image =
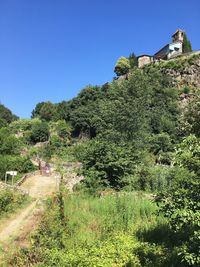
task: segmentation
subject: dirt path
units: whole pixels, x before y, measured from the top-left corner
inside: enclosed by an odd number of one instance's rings
[[[46,198],[49,194],[50,195],[57,190],[57,179],[55,175],[47,176],[36,175],[29,178],[23,183],[21,187],[28,191],[29,195],[34,198],[38,199],[42,198]]]
[[[38,222],[39,214],[41,214],[43,210],[43,200],[47,198],[47,197],[57,190],[58,184],[58,178],[54,175],[48,177],[44,176],[37,175],[28,178],[22,185],[21,188],[25,189],[34,200],[27,206],[6,220],[0,222],[0,245],[6,252],[5,248],[15,241],[20,241],[21,239],[25,240],[28,234],[35,229]]]

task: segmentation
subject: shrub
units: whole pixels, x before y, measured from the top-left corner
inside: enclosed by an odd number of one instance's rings
[[[27,200],[27,196],[23,195],[19,192],[15,191],[16,192],[6,189],[8,190],[1,190],[0,193],[0,217],[2,217],[4,213],[13,212],[14,210],[14,209],[19,207]]]
[[[30,135],[30,141],[34,143],[47,141],[49,138],[50,133],[49,130],[48,124],[45,122],[39,122],[41,123],[36,123],[38,124],[33,125]]]
[[[3,155],[13,154],[15,155],[19,154],[20,150],[21,143],[20,142],[15,136],[10,134],[10,132],[8,128],[1,128],[0,131],[0,154]]]
[[[125,185],[122,179],[133,173],[134,165],[134,155],[132,151],[126,147],[122,145],[121,146],[114,143],[110,143],[100,140],[92,140],[85,145],[84,148],[79,155],[80,159],[83,163],[84,173],[87,177],[85,183],[89,186],[94,187],[93,181],[97,180],[96,184],[102,187],[106,186],[110,186],[117,189],[121,188]]]
[[[0,179],[4,179],[6,170],[7,171],[12,171],[10,170],[17,171],[20,173],[24,173],[29,172],[35,170],[35,168],[33,164],[30,160],[29,158],[25,157],[16,156],[12,156],[8,155],[10,156],[0,156]]]
[[[194,266],[199,266],[200,262],[199,247],[200,232],[199,230],[200,214],[199,210],[200,196],[200,181],[199,177],[200,171],[199,172],[200,160],[199,155],[200,143],[199,139],[192,135],[188,136],[190,137],[185,138],[182,142],[177,148],[175,158],[175,164],[185,171],[185,175],[179,176],[179,179],[176,179],[172,187],[166,192],[162,198],[162,205],[160,209],[168,220],[171,228],[177,236],[179,240],[179,245],[178,250],[183,262],[189,265]]]

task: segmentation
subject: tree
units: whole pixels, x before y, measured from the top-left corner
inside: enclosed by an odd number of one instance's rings
[[[129,61],[130,60],[124,57],[120,57],[117,62],[115,66],[114,72],[118,75],[116,76],[119,76],[124,75],[128,73],[131,67],[131,66]]]
[[[56,108],[54,104],[49,101],[45,102],[41,102],[37,104],[35,108],[32,112],[32,118],[38,117],[39,118],[42,120],[48,121],[53,120],[54,117],[56,112]]]
[[[55,105],[49,101],[45,103],[44,103],[40,110],[40,119],[47,121],[49,121],[53,120],[55,113],[56,109],[55,111]]]
[[[190,133],[194,134],[198,137],[200,137],[200,122],[199,118],[200,110],[200,97],[199,95],[196,97],[191,101],[189,103],[186,110],[183,115],[183,119],[184,119],[183,123],[185,123]]]
[[[19,154],[20,150],[20,143],[18,139],[13,135],[11,135],[9,129],[5,128],[1,128],[0,131],[0,154],[3,155],[15,155]]]
[[[83,145],[82,150],[78,157],[83,163],[83,170],[86,177],[87,177],[85,181],[87,187],[91,188],[96,186],[99,187],[104,187],[109,186],[114,188],[119,189],[127,184],[126,178],[133,172],[134,166],[134,154],[132,150],[122,144],[117,144],[110,142],[105,141],[100,139],[95,139],[88,141],[87,145]]]
[[[138,61],[137,63],[137,58],[134,53],[131,53],[128,59],[129,59],[129,61],[131,68],[137,67]]]
[[[4,106],[5,105],[0,104],[0,128],[2,124],[2,126],[5,126],[5,124],[8,124],[12,122],[13,121],[18,119],[18,117],[12,113],[9,109]]]
[[[60,120],[62,120],[69,121],[70,115],[70,110],[71,112],[70,105],[71,101],[63,101],[57,104],[55,104],[55,110],[56,108],[54,119],[55,117],[55,121]]]
[[[187,37],[186,33],[184,33],[183,40],[183,53],[192,52],[192,48],[191,43]]]
[[[168,220],[169,224],[177,237],[179,244],[178,253],[181,257],[181,261],[187,264],[186,266],[199,266],[200,262],[199,249],[200,232],[199,228],[200,216],[199,208],[200,198],[200,184],[199,179],[200,171],[200,140],[195,137],[193,134],[184,139],[182,143],[177,147],[175,157],[175,164],[181,169],[185,171],[185,175],[182,171],[182,175],[175,181],[173,185],[164,196],[163,201],[163,205],[161,209],[165,216]]]
[[[34,110],[32,112],[32,116],[31,117],[33,118],[41,116],[40,115],[40,111],[42,107],[45,103],[46,102],[39,102],[36,106]]]
[[[30,136],[30,141],[34,143],[47,141],[49,137],[50,134],[48,124],[45,122],[39,122],[41,123],[36,123],[38,124],[33,125],[32,130]]]

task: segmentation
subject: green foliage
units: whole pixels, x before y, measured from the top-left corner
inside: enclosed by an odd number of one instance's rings
[[[20,119],[12,122],[9,126],[9,127],[12,131],[13,132],[15,133],[22,132],[30,131],[34,125],[42,121],[39,120],[41,119],[35,118],[33,119]]]
[[[54,104],[50,102],[45,102],[47,103],[44,103],[40,110],[40,111],[39,115],[40,119],[47,121],[49,121],[53,119],[55,112],[55,108]]]
[[[60,139],[64,141],[65,140],[69,140],[71,136],[71,127],[69,123],[65,123],[67,122],[63,120],[59,120],[56,122],[52,122],[50,123],[51,133],[53,133],[57,135]]]
[[[6,155],[0,155],[0,180],[3,180],[5,176],[5,172],[8,171],[12,170],[17,171],[20,173],[26,173],[35,170],[35,168],[33,164],[29,158],[25,157],[16,156]]]
[[[161,246],[159,246],[155,244],[150,244],[146,242],[147,243],[143,242],[136,250],[136,254],[140,259],[141,266],[156,267],[162,267],[171,266],[173,265],[168,265],[168,258],[169,256],[166,249]]]
[[[158,154],[162,152],[166,152],[171,150],[172,148],[172,142],[170,137],[169,134],[165,133],[159,133],[161,134],[153,135],[150,141],[151,143],[151,150],[154,154]]]
[[[49,121],[53,120],[55,116],[56,112],[56,108],[54,104],[49,101],[45,102],[41,102],[37,104],[35,108],[32,112],[32,118],[38,117],[39,118],[42,120]]]
[[[183,40],[183,53],[192,52],[192,48],[191,43],[188,39],[186,33],[184,33]]]
[[[12,263],[16,266],[27,266],[34,263],[37,266],[66,266],[66,262],[70,266],[139,266],[146,266],[141,264],[145,257],[140,256],[139,249],[141,245],[135,237],[132,231],[136,228],[143,222],[149,223],[156,216],[152,214],[156,209],[155,205],[147,200],[144,196],[135,194],[120,194],[118,195],[108,195],[101,198],[84,195],[78,195],[64,196],[64,206],[65,210],[63,220],[60,219],[59,199],[55,198],[48,204],[48,208],[43,219],[39,230],[33,238],[33,246],[29,251],[23,250],[21,254],[12,259]],[[159,256],[157,251],[152,249],[151,257],[154,254],[157,261]]]
[[[46,102],[39,102],[36,106],[35,108],[32,112],[32,118],[37,117],[41,116],[40,115],[40,111],[42,107],[45,103]]]
[[[83,163],[84,173],[87,178],[85,182],[88,187],[94,190],[95,188],[109,186],[118,189],[126,185],[126,177],[132,173],[134,168],[133,166],[134,160],[134,153],[129,149],[125,146],[121,145],[121,146],[114,143],[110,143],[99,140],[89,141],[86,146],[83,146],[82,153],[78,155]]]
[[[13,121],[18,119],[18,117],[12,113],[9,109],[4,106],[5,105],[0,104],[0,127],[5,126]]]
[[[34,143],[47,141],[49,138],[50,133],[49,131],[49,127],[47,123],[45,122],[39,122],[35,124],[32,127],[32,129],[30,135],[30,141]]]
[[[183,142],[177,147],[175,159],[175,164],[179,165],[182,168],[186,168],[187,172],[176,180],[173,186],[166,193],[163,198],[163,205],[161,208],[161,210],[169,221],[169,223],[172,229],[177,235],[179,238],[179,246],[178,250],[183,262],[184,262],[190,266],[198,266],[200,263],[199,246],[200,232],[199,228],[200,216],[200,198],[199,191],[200,193],[199,166],[199,156],[200,142],[195,136],[191,135],[183,140]]]
[[[175,164],[181,167],[187,168],[188,170],[197,174],[198,175],[200,175],[200,141],[195,135],[191,135],[183,139],[182,143],[176,146]]]
[[[28,200],[28,198],[27,196],[20,193],[21,192],[15,191],[15,192],[8,189],[6,190],[1,190],[0,193],[0,218],[7,213],[11,213],[12,212],[17,208],[18,208]]]
[[[179,237],[179,242],[181,243],[179,247],[179,254],[184,262],[188,263],[189,265],[196,266],[200,264],[199,246],[200,230],[199,232],[200,212],[200,205],[199,207],[200,199],[199,195],[200,189],[200,183],[198,178],[190,177],[183,177],[169,192],[164,199],[164,205],[161,210],[169,220],[170,225]]]
[[[190,68],[191,66],[196,64],[197,60],[200,58],[200,54],[190,54],[184,55],[183,53],[183,56],[172,59],[166,61],[162,61],[158,62],[155,64],[146,65],[143,69],[148,72],[149,71],[155,70],[160,71],[166,73],[168,69],[169,70],[175,70],[181,72],[186,70],[186,68]],[[177,83],[177,80],[174,79],[174,82]],[[180,84],[183,85],[185,84]]]
[[[156,72],[147,75],[140,70],[136,70],[131,74],[129,75],[129,79],[119,82],[117,81],[110,84],[107,91],[99,90],[99,97],[93,101],[85,102],[83,106],[79,105],[74,111],[73,109],[71,117],[72,123],[72,127],[75,127],[76,132],[85,131],[85,132],[89,131],[90,135],[89,136],[103,135],[103,138],[116,138],[120,137],[121,140],[128,140],[138,144],[144,143],[146,133],[153,130],[153,133],[166,132],[170,134],[174,133],[176,124],[176,119],[178,115],[177,104],[177,95],[175,90],[171,88],[168,81]]]
[[[21,144],[17,138],[13,135],[10,132],[8,128],[1,128],[0,131],[0,154],[2,155],[6,155],[11,154],[15,155],[19,154],[20,150]]]
[[[129,60],[130,65],[133,70],[134,67],[138,67],[136,66],[138,65],[137,58],[134,53],[131,53],[128,58]]]
[[[105,85],[100,88],[96,86],[88,86],[81,91],[78,96],[71,101],[70,106],[70,120],[72,127],[72,135],[76,137],[78,136],[85,135],[89,137],[94,137],[96,134],[96,128],[95,126],[98,115],[98,104],[101,99],[106,96],[106,94],[108,86],[106,85]]]
[[[185,94],[189,94],[191,90],[191,88],[187,86],[186,85],[183,89],[183,93]]]
[[[146,73],[136,68],[129,76],[129,80],[115,81],[108,86],[100,88],[87,88],[73,101],[74,105],[70,117],[71,123],[75,133],[80,136],[84,134],[89,137],[94,137],[92,141],[85,143],[78,152],[78,160],[83,162],[84,169],[84,173],[87,178],[85,184],[88,188],[95,190],[99,187],[111,186],[118,189],[124,187],[128,190],[133,189],[157,190],[163,187],[165,182],[160,187],[158,178],[154,179],[152,184],[152,169],[149,165],[144,173],[145,184],[143,187],[139,177],[145,162],[143,155],[143,151],[151,152],[151,156],[154,160],[150,163],[154,166],[156,159],[159,163],[171,165],[171,153],[173,149],[174,136],[176,135],[176,127],[178,122],[177,93],[171,86],[170,81],[156,72]],[[137,169],[137,173],[135,166],[142,164]]]
[[[7,123],[5,119],[0,118],[0,128],[8,126],[7,125]]]
[[[198,96],[192,100],[188,105],[187,109],[184,113],[184,120],[185,124],[187,123],[189,130],[190,133],[194,134],[198,137],[200,137],[200,123],[199,119],[200,105],[199,96]]]
[[[69,121],[70,115],[70,110],[71,112],[70,106],[70,102],[72,101],[63,101],[55,105],[55,113],[54,118],[57,122],[57,120],[62,120]]]
[[[114,71],[118,77],[119,76],[124,75],[128,73],[131,67],[132,60],[130,63],[129,59],[128,59],[124,57],[120,57],[117,61],[117,63],[116,63]]]

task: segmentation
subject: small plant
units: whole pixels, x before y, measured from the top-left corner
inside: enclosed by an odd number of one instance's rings
[[[183,88],[183,93],[185,94],[189,94],[190,92],[190,87],[187,86]]]
[[[19,192],[15,191],[15,192],[11,190],[7,189],[8,190],[1,190],[0,193],[0,218],[4,216],[5,214],[13,212],[16,209],[23,205],[28,199],[28,197],[27,196],[22,194]]]

